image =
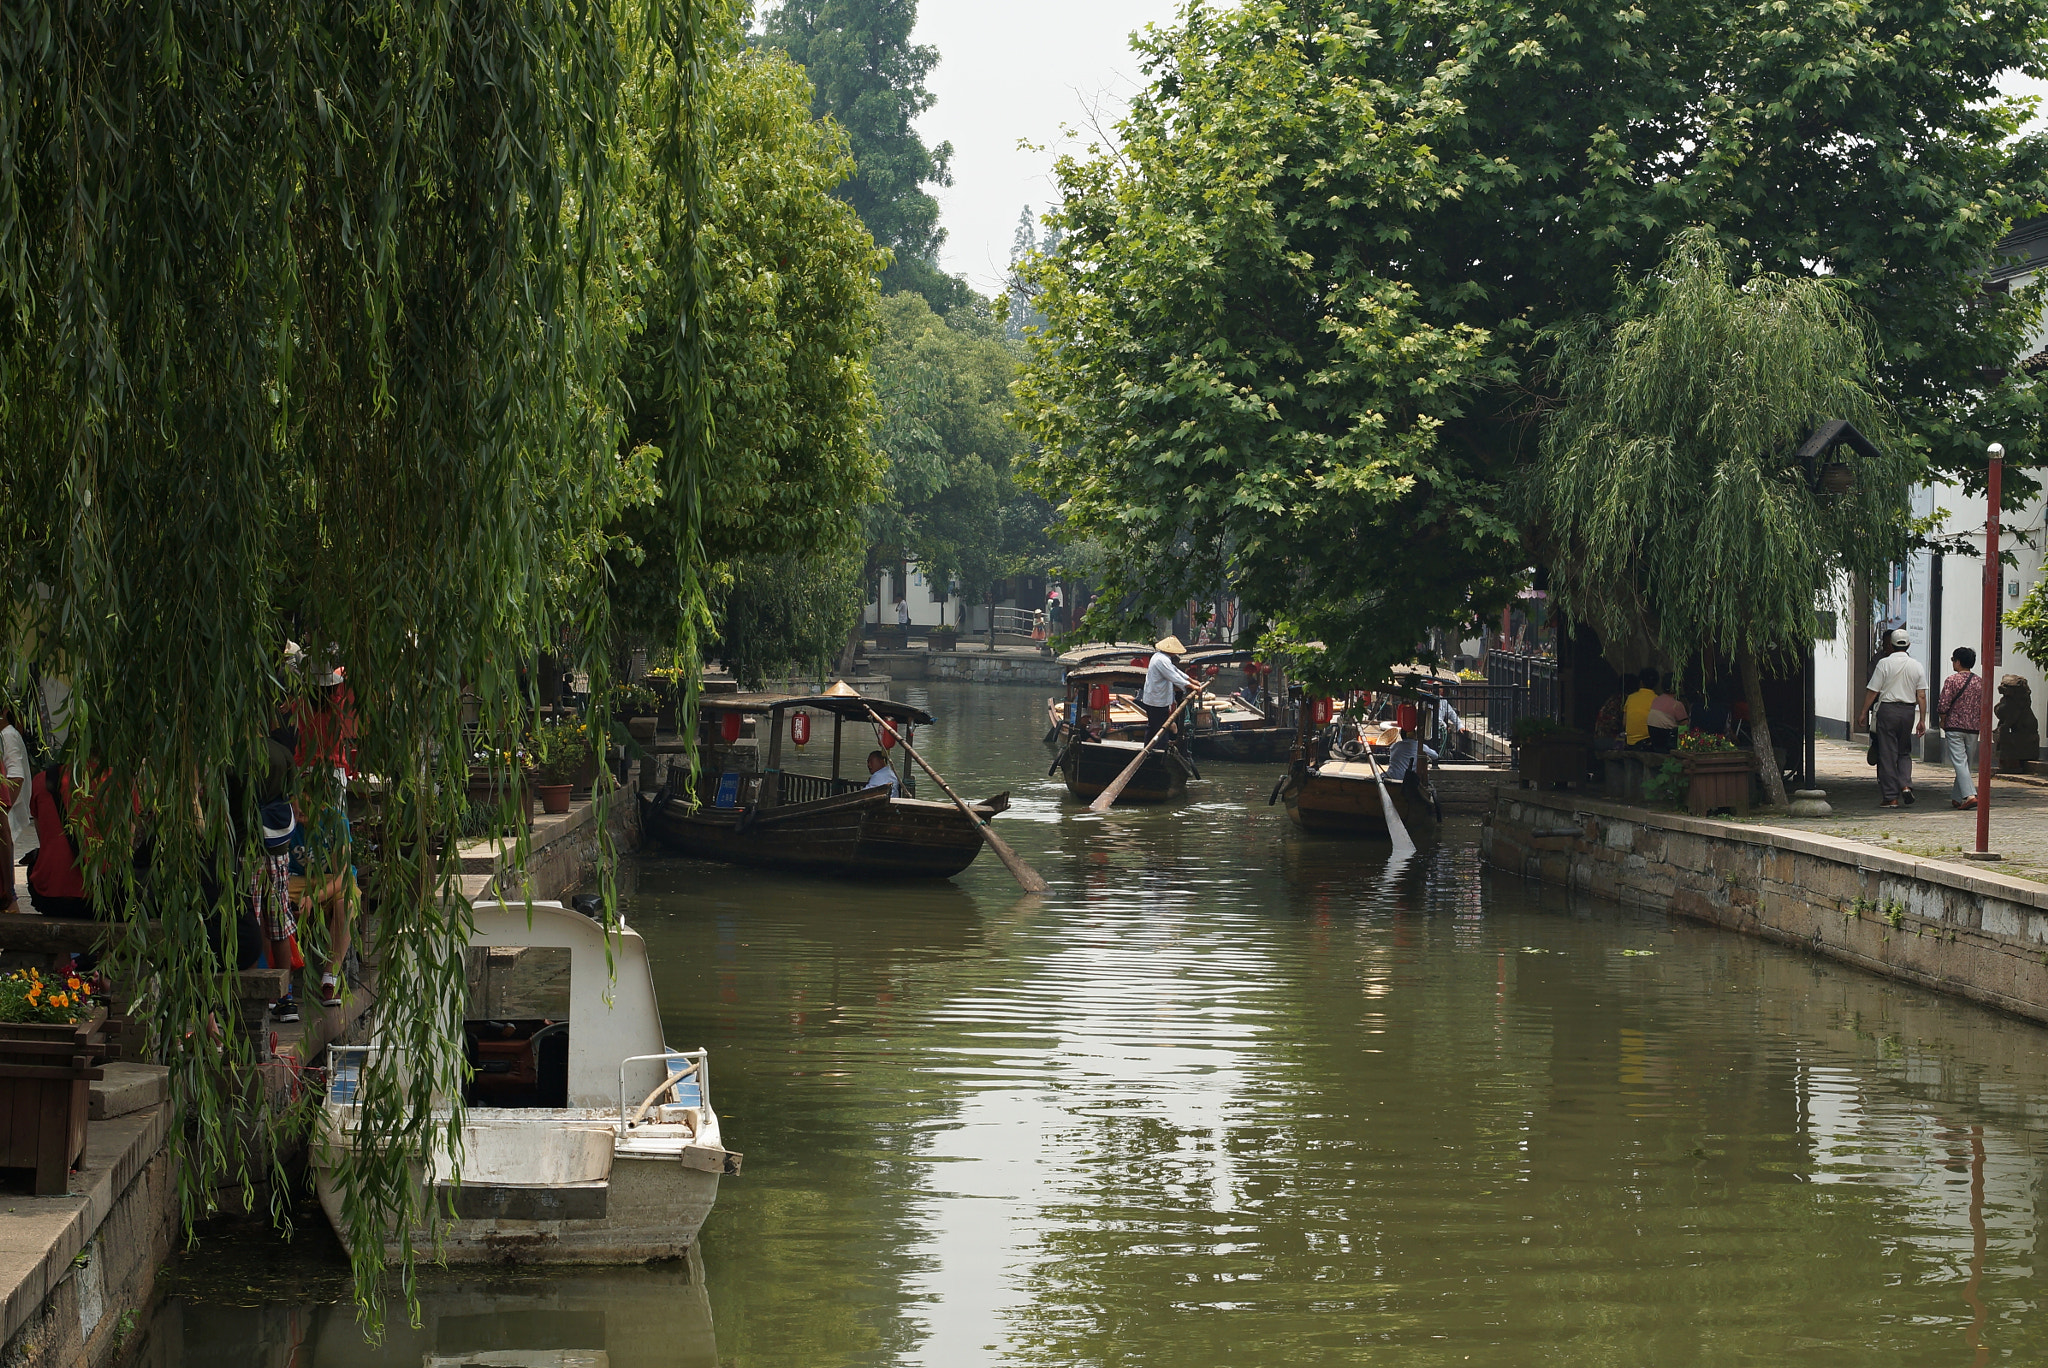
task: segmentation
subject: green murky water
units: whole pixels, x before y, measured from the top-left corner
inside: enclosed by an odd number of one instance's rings
[[[920,742],[964,792],[1013,792],[1002,830],[1054,889],[1025,901],[989,857],[950,885],[896,889],[769,877],[651,854],[626,871],[629,918],[651,945],[670,1043],[712,1048],[712,1091],[746,1175],[726,1183],[703,1238],[703,1267],[431,1279],[428,1324],[370,1350],[352,1324],[336,1247],[316,1229],[287,1250],[256,1234],[223,1234],[184,1261],[145,1352],[162,1365],[975,1365],[1913,1365],[2048,1361],[2037,1244],[2048,1133],[2048,1036],[2035,1027],[1770,947],[1484,873],[1464,831],[1402,869],[1365,847],[1300,837],[1266,801],[1275,770],[1215,765],[1185,806],[1087,816],[1047,778],[1039,690],[934,686],[903,692],[942,717]]]

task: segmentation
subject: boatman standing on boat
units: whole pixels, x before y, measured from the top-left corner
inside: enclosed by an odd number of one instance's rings
[[[1176,690],[1192,688],[1194,681],[1177,666],[1177,658],[1186,653],[1186,648],[1177,636],[1170,635],[1157,643],[1149,662],[1140,701],[1147,718],[1146,741],[1153,739],[1165,725],[1176,701]]]

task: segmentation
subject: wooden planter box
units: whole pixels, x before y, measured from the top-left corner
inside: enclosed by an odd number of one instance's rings
[[[928,636],[928,648],[933,651],[956,651],[958,642],[958,635],[955,631],[942,634],[935,632]]]
[[[502,808],[508,803],[508,782],[505,777],[487,770],[471,770],[466,793],[472,802]],[[517,792],[509,797],[510,805],[521,825],[531,825],[533,793],[524,777],[516,779]]]
[[[875,638],[875,649],[889,651],[906,649],[909,636],[909,629],[895,626],[877,627]]]
[[[34,1196],[63,1195],[68,1188],[68,1173],[85,1149],[90,1082],[104,1076],[98,1065],[105,1058],[105,1008],[97,1008],[88,1020],[71,1025],[0,1023],[0,1168],[31,1170]]]
[[[1746,751],[1685,754],[1681,756],[1687,774],[1686,805],[1688,813],[1703,816],[1716,809],[1728,808],[1745,815],[1749,812],[1752,781],[1756,771],[1756,756]]]
[[[1559,733],[1516,744],[1518,773],[1525,784],[1540,790],[1563,784],[1581,785],[1585,782],[1590,768],[1591,750],[1590,738],[1578,733]]]

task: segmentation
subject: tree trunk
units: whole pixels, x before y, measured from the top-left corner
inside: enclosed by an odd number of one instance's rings
[[[1767,801],[1774,807],[1783,808],[1788,802],[1783,776],[1773,747],[1763,699],[1760,664],[1754,651],[1742,654],[1741,674],[1746,698],[1749,707],[1753,746],[1765,784]]]
[[[863,639],[865,622],[864,609],[861,617],[854,624],[838,658],[835,672],[841,677],[852,673],[856,656]]]

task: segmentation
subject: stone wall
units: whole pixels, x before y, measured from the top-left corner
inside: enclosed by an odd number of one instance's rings
[[[2048,886],[1961,864],[1924,859],[1794,829],[1711,820],[1614,804],[1562,793],[1502,788],[1481,833],[1482,856],[1498,868],[1593,895],[1647,907],[1811,950],[1891,978],[1958,995],[2040,1021],[2048,1021]]]
[[[142,1112],[90,1124],[86,1153],[67,1197],[40,1198],[9,1195],[10,1219],[0,1231],[0,1263],[8,1267],[10,1287],[0,1294],[0,1318],[7,1335],[0,1359],[8,1368],[106,1368],[134,1346],[138,1316],[153,1298],[158,1272],[170,1253],[177,1228],[175,1177],[166,1143],[170,1104],[159,1103]]]
[[[934,681],[968,682],[982,684],[1016,684],[1059,687],[1064,677],[1064,668],[1051,658],[1022,656],[969,650],[951,652],[932,652],[925,663],[925,678]]]

